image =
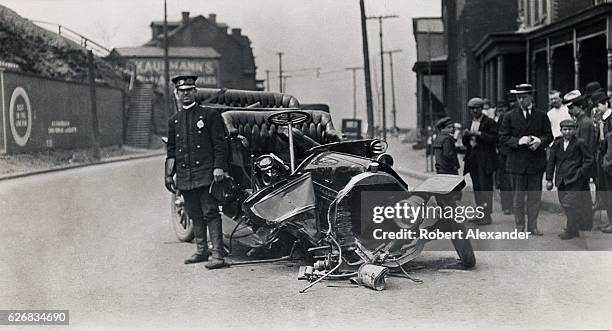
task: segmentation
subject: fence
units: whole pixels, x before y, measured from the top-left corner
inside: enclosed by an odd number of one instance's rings
[[[14,154],[40,151],[57,148],[65,149],[91,146],[93,133],[89,84],[45,78],[0,68],[0,154]],[[101,146],[118,145],[123,143],[125,110],[124,103],[124,92],[119,89],[98,85],[96,89],[96,100]]]

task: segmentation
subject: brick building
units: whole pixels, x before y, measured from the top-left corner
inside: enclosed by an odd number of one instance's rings
[[[252,90],[262,89],[263,85],[261,81],[256,80],[256,67],[249,37],[243,35],[240,28],[233,28],[230,33],[226,24],[218,22],[215,14],[211,14],[207,17],[200,15],[191,18],[189,12],[183,12],[181,21],[168,21],[169,64],[171,77],[180,74],[198,74],[200,78],[197,83],[203,87],[221,87]],[[136,64],[138,76],[145,81],[155,82],[159,86],[163,85],[164,66],[163,31],[163,21],[155,21],[150,24],[151,30],[151,40],[144,45],[139,47],[115,48],[114,55],[124,58],[129,59]]]
[[[466,104],[468,99],[475,96],[482,95],[482,76],[479,60],[472,49],[488,34],[493,32],[512,31],[517,29],[518,1],[508,0],[442,0],[442,17],[437,19],[442,23],[442,28],[430,30],[429,35],[435,39],[427,40],[427,33],[415,26],[415,38],[417,42],[417,50],[428,48],[427,43],[431,42],[432,47],[436,48],[441,44],[446,50],[432,59],[431,76],[436,77],[441,77],[441,83],[443,87],[442,98],[438,100],[432,99],[432,120],[427,114],[428,110],[423,112],[418,127],[422,128],[434,122],[442,116],[448,115],[458,122],[464,122],[467,118]],[[417,74],[417,78],[424,77],[424,82],[428,81],[426,56],[419,51],[419,57],[413,69]],[[428,102],[429,93],[420,93],[417,89],[417,109],[423,109]],[[442,36],[442,40],[437,40],[438,35]],[[521,61],[521,59],[512,59],[511,61]],[[418,81],[417,86],[423,86]],[[445,110],[439,112],[439,107]],[[420,18],[430,20],[433,18]]]

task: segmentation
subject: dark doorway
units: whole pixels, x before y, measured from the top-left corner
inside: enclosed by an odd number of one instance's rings
[[[552,89],[557,90],[564,94],[574,89],[574,72],[573,45],[567,45],[560,47],[554,48],[553,55],[553,66]]]
[[[596,81],[600,83],[602,87],[607,88],[607,60],[606,41],[604,35],[600,35],[583,41],[582,40],[580,49],[581,53],[580,61],[581,65],[580,70],[580,88],[583,92],[585,87],[590,81]]]

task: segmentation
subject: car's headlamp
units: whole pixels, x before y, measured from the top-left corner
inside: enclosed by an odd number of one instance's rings
[[[272,156],[268,155],[262,155],[255,162],[258,168],[263,171],[266,171],[272,168],[274,163]]]
[[[387,151],[388,144],[383,140],[376,139],[371,142],[370,147],[371,151],[375,154],[381,154]]]
[[[380,163],[383,164],[387,165],[391,167],[394,165],[394,160],[392,156],[388,154],[384,153],[380,154],[381,155],[376,156],[375,160]]]

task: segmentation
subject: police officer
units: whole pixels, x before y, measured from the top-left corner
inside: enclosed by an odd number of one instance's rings
[[[208,261],[210,255],[207,242],[207,226],[212,244],[212,261],[205,265],[208,269],[226,268],[222,236],[222,227],[218,204],[210,194],[209,189],[212,181],[220,181],[224,178],[227,167],[227,156],[228,152],[223,121],[219,112],[210,108],[205,108],[196,103],[196,89],[195,82],[198,76],[179,76],[171,79],[175,85],[178,99],[183,108],[170,118],[168,128],[167,156],[165,164],[165,187],[173,193],[177,188],[183,194],[186,212],[192,220],[197,252],[183,262],[187,264]],[[176,185],[172,176],[176,173]]]

